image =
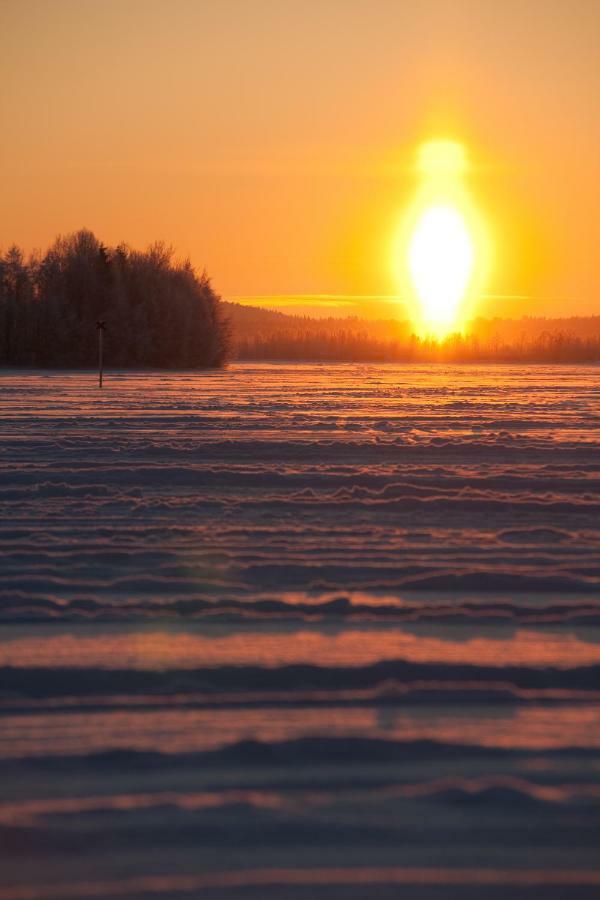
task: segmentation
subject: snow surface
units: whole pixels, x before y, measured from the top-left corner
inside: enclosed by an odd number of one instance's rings
[[[247,898],[481,898],[592,898],[600,889],[597,843],[600,809],[600,383],[598,368],[235,364],[225,371],[194,373],[108,373],[101,392],[91,373],[5,372],[0,373],[0,685],[0,900],[101,896]]]

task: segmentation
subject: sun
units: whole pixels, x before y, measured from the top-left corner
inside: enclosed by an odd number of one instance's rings
[[[419,150],[417,168],[419,184],[415,199],[406,214],[395,240],[394,251],[394,266],[404,299],[408,299],[414,329],[419,335],[440,338],[465,329],[488,264],[489,250],[485,230],[465,184],[465,176],[469,168],[465,149],[460,143],[449,140],[426,141]]]
[[[464,218],[456,207],[445,204],[437,204],[426,207],[415,226],[408,249],[409,269],[420,303],[423,322],[429,331],[438,335],[444,335],[453,329],[458,322],[461,302],[465,295],[472,275],[475,254],[473,241]]]

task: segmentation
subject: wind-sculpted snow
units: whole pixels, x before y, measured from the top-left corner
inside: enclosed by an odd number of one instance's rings
[[[600,804],[600,377],[595,367],[430,367],[237,364],[222,372],[109,374],[100,392],[91,373],[3,372],[0,376],[0,819],[1,899],[198,896],[228,900],[403,897],[420,900],[597,898],[600,882],[597,850]]]

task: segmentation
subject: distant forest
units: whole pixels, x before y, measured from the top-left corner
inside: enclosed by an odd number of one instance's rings
[[[467,336],[453,335],[442,341],[415,338],[408,322],[395,319],[371,320],[354,317],[309,318],[222,301],[205,274],[198,275],[189,261],[177,262],[172,249],[159,242],[140,252],[125,245],[106,247],[87,229],[57,239],[47,252],[26,258],[16,245],[0,256],[0,366],[92,368],[97,360],[96,320],[106,321],[104,358],[107,367],[201,368],[222,366],[228,359],[372,362],[475,362],[600,363],[600,316],[548,319],[525,317],[519,320],[475,319]]]
[[[376,362],[474,362],[600,363],[600,316],[551,319],[525,317],[519,320],[475,319],[467,336],[452,335],[441,341],[418,338],[412,334],[409,323],[396,320],[367,320],[354,317],[317,319],[303,316],[292,316],[268,310],[225,303],[232,325],[235,355],[240,359],[255,360],[296,360]]]
[[[83,230],[68,236],[58,238],[47,252],[26,258],[16,245],[0,256],[0,365],[63,367],[89,367],[95,364],[97,351],[96,320],[105,320],[105,356],[107,365],[117,367],[213,367],[223,365],[230,354],[231,347],[229,323],[220,300],[205,275],[197,275],[189,261],[175,262],[171,248],[157,242],[142,253],[123,244],[113,248],[104,245],[89,231]]]

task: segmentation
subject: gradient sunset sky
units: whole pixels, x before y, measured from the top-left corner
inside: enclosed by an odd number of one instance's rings
[[[279,0],[103,0],[0,0],[1,148],[0,247],[45,248],[57,234],[89,226],[105,243],[127,242],[137,247],[162,238],[211,274],[216,288],[228,299],[257,297],[285,309],[378,313],[395,304],[368,299],[397,292],[390,262],[391,237],[415,189],[414,158],[420,141],[441,136],[464,142],[473,165],[468,186],[492,233],[496,261],[481,308],[484,313],[566,315],[600,313],[600,2],[596,0]]]

